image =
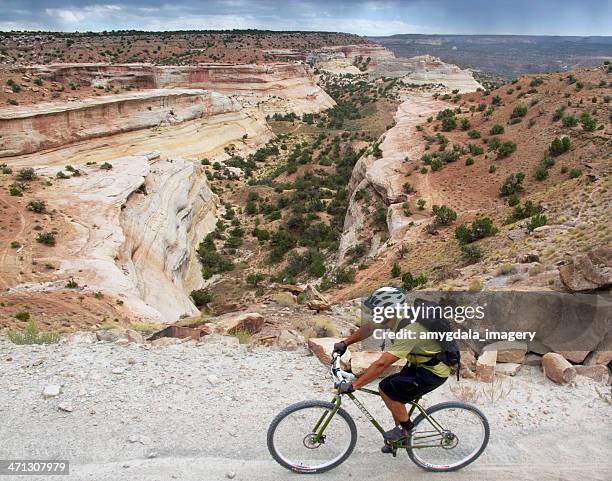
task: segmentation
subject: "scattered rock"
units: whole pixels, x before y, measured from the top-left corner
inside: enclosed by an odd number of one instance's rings
[[[120,339],[127,339],[126,331],[121,329],[113,328],[114,329],[98,330],[95,334],[98,340],[108,342],[116,342]]]
[[[570,351],[554,350],[559,354],[569,361],[576,363],[582,363],[585,359],[589,353],[589,351]]]
[[[495,370],[496,375],[511,376],[515,376],[520,370],[523,364],[519,363],[506,362],[502,363],[497,363]]]
[[[71,413],[74,409],[72,404],[68,402],[63,402],[58,405],[58,410],[65,412]]]
[[[539,253],[534,251],[532,251],[528,252],[522,253],[517,256],[517,262],[520,263],[530,263],[539,262]]]
[[[98,343],[98,338],[95,332],[75,332],[67,335],[66,338],[66,342],[69,344],[76,344],[80,343],[89,344]]]
[[[500,341],[487,345],[484,350],[497,350],[497,363],[523,363],[528,349],[527,343],[516,341]]]
[[[564,384],[572,381],[576,375],[576,369],[560,354],[551,352],[544,355],[542,359],[542,366],[546,376],[553,381],[559,384]]]
[[[163,347],[167,346],[174,345],[176,344],[178,340],[177,338],[168,337],[164,337],[162,338],[156,339],[151,342],[152,347]]]
[[[460,364],[461,369],[465,369],[473,371],[476,367],[476,358],[473,351],[470,350],[466,351],[461,351],[461,360]]]
[[[559,271],[562,282],[570,291],[586,291],[598,289],[603,289],[612,286],[612,248],[602,246],[592,250],[585,255],[577,255],[567,264],[560,267]]]
[[[127,340],[132,343],[142,344],[144,343],[144,339],[142,335],[138,332],[134,330],[130,329],[129,328],[126,332]]]
[[[287,351],[293,351],[297,349],[299,345],[303,344],[304,340],[302,336],[289,330],[283,330],[279,335],[277,341],[278,346],[280,350]]]
[[[610,378],[610,374],[607,365],[591,365],[593,366],[575,365],[574,368],[577,375],[588,377],[593,380],[600,383],[604,384],[608,384]]]
[[[132,365],[136,364],[136,359],[133,357],[128,357],[127,362],[128,364]]]
[[[516,241],[523,239],[526,237],[526,231],[525,229],[517,228],[518,229],[513,229],[508,231],[507,233],[507,237],[511,240]]]
[[[352,353],[350,361],[351,371],[354,375],[358,377],[362,375],[372,363],[379,359],[382,353],[380,352],[357,351]],[[390,366],[382,373],[380,377],[384,377],[399,372],[406,363],[406,360],[400,360]]]
[[[314,300],[309,300],[306,305],[309,309],[317,311],[317,313],[322,311],[326,311],[331,309],[331,304],[330,306],[329,302],[323,300],[313,299]]]
[[[219,377],[213,374],[207,377],[208,382],[212,385],[217,385],[219,382]]]
[[[232,313],[222,316],[214,321],[215,325],[225,334],[232,335],[239,331],[246,331],[252,334],[259,332],[262,328],[264,324],[264,316],[259,313],[253,312],[251,313]]]
[[[331,362],[331,355],[333,351],[333,345],[342,340],[339,338],[327,337],[325,338],[310,338],[308,341],[308,347],[313,353],[324,365],[329,366]],[[348,369],[351,361],[352,354],[350,350],[347,350],[341,359],[341,365],[343,369]]]
[[[47,398],[51,398],[56,397],[60,394],[61,390],[61,386],[59,385],[54,384],[52,385],[47,385],[43,390],[43,397]]]
[[[119,375],[123,374],[125,371],[124,369],[119,367],[116,367],[111,370],[111,372],[112,374]]]
[[[232,471],[231,471],[227,473],[226,474],[226,478],[230,479],[234,479],[236,475],[236,473]]]
[[[493,382],[495,374],[496,365],[497,359],[497,351],[493,350],[484,351],[478,358],[476,365],[476,376],[479,381],[486,382]]]

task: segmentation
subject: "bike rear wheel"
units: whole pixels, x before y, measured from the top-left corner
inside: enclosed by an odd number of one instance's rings
[[[437,424],[438,429],[443,429],[441,434],[424,415],[420,414],[414,421],[415,426],[408,440],[410,447],[406,450],[413,462],[426,470],[436,472],[445,472],[458,470],[472,463],[482,454],[488,443],[490,431],[488,422],[484,414],[476,407],[466,403],[458,402],[446,402],[429,407],[426,412]]]
[[[267,435],[267,444],[272,457],[280,464],[290,470],[300,473],[320,473],[330,470],[345,461],[352,452],[355,446],[357,438],[357,430],[354,422],[348,413],[331,402],[319,401],[304,401],[289,406],[276,416],[270,425]]]

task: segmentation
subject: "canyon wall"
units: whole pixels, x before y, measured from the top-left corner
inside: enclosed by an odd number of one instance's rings
[[[357,195],[357,192],[364,189],[370,193],[370,198],[375,197],[379,199],[387,212],[387,233],[391,243],[405,238],[409,230],[420,223],[404,212],[402,204],[410,197],[404,190],[404,184],[408,181],[416,188],[418,197],[426,200],[428,205],[435,203],[438,199],[425,182],[421,183],[417,175],[407,176],[418,163],[424,150],[424,142],[416,127],[426,121],[427,117],[449,106],[427,94],[411,94],[400,106],[395,116],[395,125],[381,136],[379,147],[383,154],[379,159],[368,153],[360,158],[353,169],[348,188],[350,198],[337,257],[338,264],[343,262],[347,252],[350,248],[362,243],[369,245],[368,256],[374,256],[386,247],[381,242],[382,236],[378,233],[373,234],[367,223],[373,214],[367,197]]]
[[[125,132],[185,121],[240,110],[241,106],[237,101],[218,93],[197,89],[156,89],[145,91],[103,96],[71,102],[49,102],[26,106],[7,107],[0,114],[0,157],[21,155],[56,147],[69,143]]]
[[[55,248],[46,254],[45,261],[60,266],[53,274],[57,281],[40,283],[32,282],[13,285],[8,293],[29,292],[34,304],[37,292],[46,294],[63,288],[70,277],[86,292],[99,292],[113,303],[116,298],[128,309],[130,319],[160,322],[178,319],[182,315],[199,313],[187,294],[202,283],[199,261],[195,251],[200,240],[215,227],[218,199],[211,191],[203,168],[199,163],[178,158],[163,160],[155,152],[109,160],[113,170],[107,171],[92,166],[81,169],[83,175],[54,183],[53,187],[40,193],[40,198],[67,220],[58,233],[60,240]],[[59,169],[48,167],[38,173],[53,174]]]

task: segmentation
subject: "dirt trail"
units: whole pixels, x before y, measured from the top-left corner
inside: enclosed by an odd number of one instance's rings
[[[283,352],[239,346],[234,338],[217,338],[197,346],[187,343],[147,351],[140,345],[120,346],[112,343],[42,346],[15,346],[0,339],[3,374],[0,378],[0,405],[6,412],[0,431],[4,441],[0,449],[0,458],[54,458],[71,460],[71,475],[65,479],[101,481],[122,479],[166,481],[171,479],[221,481],[234,472],[236,480],[294,480],[299,477],[274,463],[266,448],[266,430],[272,418],[288,404],[307,399],[331,399],[333,391],[327,368],[305,351]],[[477,463],[457,473],[436,476],[413,465],[405,454],[394,459],[379,452],[380,437],[354,405],[347,401],[344,405],[356,422],[359,435],[355,451],[346,463],[326,474],[308,477],[321,480],[360,479],[387,480],[391,479],[483,481],[530,480],[608,480],[612,464],[608,455],[612,446],[607,418],[610,407],[597,398],[592,380],[579,376],[574,387],[558,386],[544,378],[538,367],[524,367],[514,379],[502,381],[506,395],[495,401],[489,400],[490,387],[470,380],[462,380],[460,385],[474,388],[477,403],[491,423],[491,443]],[[425,399],[426,406],[455,398],[456,381],[452,379]],[[386,427],[391,419],[377,399],[361,395],[362,401]],[[61,384],[62,393],[56,398],[42,399],[42,390],[48,384]],[[61,411],[58,406],[69,406],[73,412]]]

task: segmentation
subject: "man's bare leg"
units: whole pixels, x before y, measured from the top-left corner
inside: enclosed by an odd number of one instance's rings
[[[396,426],[399,426],[401,422],[405,422],[409,420],[408,412],[405,405],[401,402],[395,401],[390,398],[379,388],[379,392],[385,404],[392,414],[395,422]]]

